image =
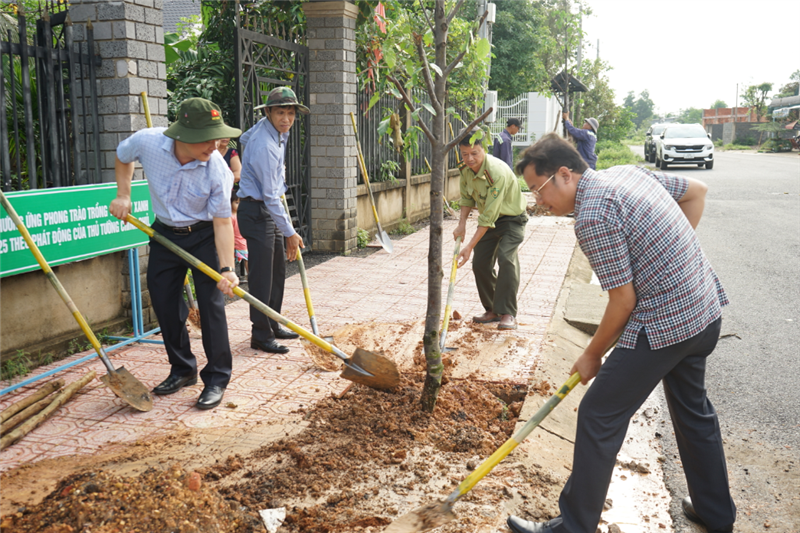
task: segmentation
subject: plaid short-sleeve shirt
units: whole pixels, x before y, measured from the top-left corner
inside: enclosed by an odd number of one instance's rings
[[[721,308],[729,303],[721,284],[700,246],[697,236],[677,203],[688,189],[688,181],[681,177],[632,166],[619,166],[603,171],[586,170],[578,182],[575,207],[575,232],[581,248],[606,291],[632,282],[636,293],[637,303],[618,343],[621,348],[635,348],[637,334],[644,328],[653,351],[692,338],[721,315]]]

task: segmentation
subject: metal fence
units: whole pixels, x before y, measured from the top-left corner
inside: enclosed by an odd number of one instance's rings
[[[391,171],[387,161],[393,161],[400,165],[403,159],[402,154],[397,152],[387,135],[379,135],[378,131],[380,122],[391,113],[400,113],[403,105],[401,101],[390,95],[382,95],[378,102],[368,111],[366,111],[372,95],[363,91],[358,93],[358,109],[357,124],[367,171],[371,181],[387,181],[392,176],[399,177],[399,171]],[[412,175],[429,174],[432,155],[432,147],[426,135],[420,131],[418,135],[418,153],[408,161]],[[451,116],[446,138],[450,139],[450,127],[456,135],[465,125],[455,117]],[[417,89],[412,93],[415,101],[428,104],[430,100],[426,90]],[[433,115],[421,105],[419,118],[427,124],[432,124]],[[448,168],[457,168],[457,154],[453,149],[448,155]],[[463,121],[469,123],[468,115],[466,111],[457,110]],[[359,169],[359,184],[364,182]]]
[[[72,27],[65,10],[52,16],[46,11],[36,23],[35,35],[28,36],[29,21],[21,10],[12,16],[3,14],[6,30],[0,37],[0,151],[1,184],[4,191],[70,186],[101,182],[101,166],[99,146],[99,121],[95,74],[95,66],[100,66],[101,58],[94,55],[94,32],[87,27],[87,41],[77,45],[73,42]],[[16,27],[13,31],[7,25],[16,18]]]

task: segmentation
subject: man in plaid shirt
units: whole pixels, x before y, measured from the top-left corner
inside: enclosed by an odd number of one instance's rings
[[[722,307],[729,302],[693,231],[702,217],[707,187],[700,181],[626,165],[599,172],[591,170],[572,145],[552,133],[527,149],[516,167],[540,203],[557,215],[574,213],[577,240],[610,299],[597,332],[570,372],[579,372],[583,385],[595,378],[580,405],[572,471],[559,499],[560,516],[545,523],[534,523],[510,516],[507,523],[514,533],[594,533],[597,529],[615,462],[631,418],[660,381],[663,385],[690,494],[682,503],[685,514],[693,521],[704,523],[711,532],[731,532],[737,511],[730,494],[725,457],[716,412],[707,397],[704,381],[706,360],[715,347],[720,332]],[[616,346],[603,364],[602,357],[616,341]]]

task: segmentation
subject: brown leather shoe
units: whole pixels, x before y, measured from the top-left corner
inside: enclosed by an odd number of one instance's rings
[[[473,322],[481,324],[496,322],[500,321],[501,317],[492,311],[487,311],[482,315],[473,317]]]
[[[503,330],[516,330],[518,326],[515,317],[510,314],[502,315],[502,316],[498,325],[498,329]]]

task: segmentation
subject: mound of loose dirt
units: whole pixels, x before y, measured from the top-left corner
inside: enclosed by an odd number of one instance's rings
[[[133,478],[115,476],[103,471],[84,472],[65,478],[53,492],[39,505],[3,518],[0,528],[3,532],[36,533],[71,533],[81,531],[96,533],[139,532],[224,533],[254,528],[254,517],[225,502],[217,491],[204,486],[196,473],[186,473],[176,464],[165,471],[151,469]]]
[[[69,476],[41,503],[3,518],[2,533],[143,532],[263,532],[264,528],[256,511],[285,506],[288,515],[280,533],[314,533],[377,532],[414,506],[444,497],[489,454],[499,447],[512,433],[525,391],[518,386],[452,380],[442,387],[434,414],[424,413],[420,407],[422,378],[404,379],[394,392],[380,392],[356,384],[341,397],[330,397],[300,414],[309,426],[301,432],[274,442],[245,456],[233,455],[212,465],[187,474],[177,464],[164,471],[151,468],[136,477],[124,478],[96,469]],[[504,504],[525,488],[522,498],[538,498],[525,506],[544,518],[555,514],[553,492],[563,482],[535,465],[507,464],[499,466],[457,505],[458,519],[441,530],[447,532],[474,530],[495,521]]]

